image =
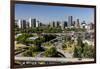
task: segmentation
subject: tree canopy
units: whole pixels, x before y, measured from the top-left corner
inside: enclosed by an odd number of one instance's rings
[[[49,49],[45,51],[45,56],[48,57],[54,57],[57,53],[57,51],[55,47],[50,47]]]

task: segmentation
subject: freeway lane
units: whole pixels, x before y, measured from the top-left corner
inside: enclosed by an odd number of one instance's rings
[[[83,62],[94,61],[94,59],[84,58],[86,59],[79,60],[79,58],[47,58],[43,57],[45,58],[37,57],[15,57],[15,61],[42,61],[55,62]]]

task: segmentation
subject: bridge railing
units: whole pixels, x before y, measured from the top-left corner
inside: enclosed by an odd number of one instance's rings
[[[81,60],[78,58],[48,58],[36,57],[15,57],[15,60],[18,61],[42,61],[55,62],[83,62],[94,61],[94,59],[84,58],[86,59],[81,59]]]

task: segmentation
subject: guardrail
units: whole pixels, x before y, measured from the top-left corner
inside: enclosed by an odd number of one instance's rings
[[[74,58],[51,58],[39,57],[15,57],[15,61],[42,61],[55,62],[83,62],[94,61],[94,59],[90,59],[88,58],[84,59]]]

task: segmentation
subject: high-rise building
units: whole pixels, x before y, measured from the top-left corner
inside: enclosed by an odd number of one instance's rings
[[[61,23],[61,27],[63,31],[66,27],[67,29],[67,21],[65,21]]]
[[[73,17],[72,16],[68,16],[68,27],[70,27],[72,25],[73,21]]]
[[[60,21],[57,21],[55,24],[56,27],[59,27],[60,25]]]
[[[80,25],[79,20],[78,18],[75,24],[75,27],[78,28],[80,28]]]
[[[28,24],[26,20],[25,20],[17,19],[19,20],[15,20],[15,24],[19,27],[17,28],[23,28],[21,29],[25,28],[28,28]]]
[[[50,26],[53,27],[60,27],[60,21],[55,21],[57,22],[54,21],[50,23]]]
[[[38,27],[38,21],[37,23],[36,19],[34,19],[30,18],[29,21],[29,27],[33,28],[34,27]]]
[[[94,30],[94,26],[95,27],[93,23],[89,23],[88,25],[87,23],[87,30]]]
[[[55,21],[54,21],[50,23],[50,27],[55,27]]]
[[[29,22],[27,20],[26,27],[27,28],[29,28]]]
[[[67,21],[64,21],[64,28],[68,26],[68,25]]]
[[[40,22],[38,22],[38,26],[40,27],[44,25]]]
[[[36,26],[34,27],[39,27],[39,20],[38,22],[35,18],[34,20],[36,24],[35,23]]]
[[[95,26],[93,23],[90,23],[90,30],[93,30]]]
[[[74,26],[75,28],[76,22],[77,21],[73,21],[72,26]]]
[[[26,20],[22,20],[18,23],[22,23],[20,24],[22,29],[23,29],[27,28],[27,24]]]
[[[16,20],[15,23],[19,26],[17,27],[21,28],[21,20],[19,19],[20,20]]]

